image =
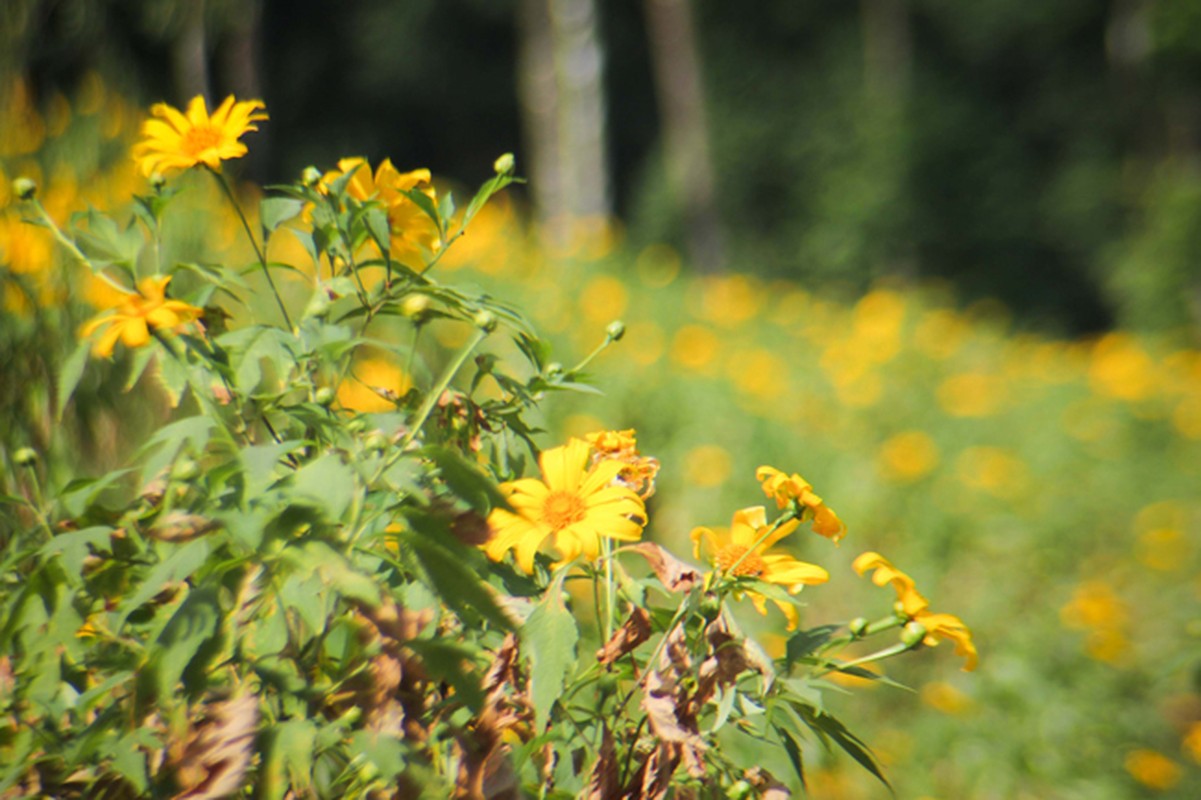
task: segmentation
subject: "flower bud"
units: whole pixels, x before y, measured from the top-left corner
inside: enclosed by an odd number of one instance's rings
[[[562,376],[564,372],[564,368],[562,364],[558,362],[551,362],[545,366],[545,373],[548,378],[552,379],[556,379]]]
[[[848,624],[848,629],[851,634],[857,638],[865,635],[869,624],[868,620],[862,617],[858,617],[851,620]]]
[[[311,187],[315,185],[320,181],[322,174],[316,167],[310,165],[303,170],[301,174],[301,181],[304,186]]]
[[[401,304],[401,311],[404,316],[417,321],[422,321],[431,305],[431,301],[428,295],[420,293],[415,293],[407,295]]]
[[[37,184],[31,179],[24,177],[20,177],[12,180],[12,190],[14,194],[19,200],[26,201],[33,199],[36,194],[37,188]]]
[[[722,603],[720,597],[716,594],[712,592],[707,592],[702,598],[699,605],[699,610],[702,617],[710,622],[714,621],[720,616],[722,609]]]
[[[608,325],[606,329],[606,334],[611,341],[619,341],[623,338],[626,329],[624,323],[620,320],[615,320]]]
[[[331,405],[336,395],[335,391],[330,387],[325,386],[317,388],[314,393],[313,398],[315,402],[323,406],[327,406]]]
[[[475,326],[486,333],[492,333],[496,328],[498,323],[496,317],[492,312],[486,310],[482,310],[475,315],[473,322]]]
[[[388,442],[387,437],[380,431],[374,431],[367,436],[364,443],[367,449],[380,452],[386,449]]]
[[[493,168],[497,175],[506,174],[512,171],[515,166],[515,156],[511,153],[505,153],[499,157],[494,161]]]
[[[166,186],[166,178],[161,174],[156,172],[149,177],[149,182],[152,188],[157,192],[161,191]]]
[[[36,464],[38,457],[36,451],[28,447],[22,447],[15,452],[14,457],[14,461],[17,466],[27,468],[31,468]]]
[[[195,478],[199,475],[199,468],[196,462],[190,458],[182,458],[174,464],[171,472],[171,476],[174,480],[181,481],[189,481]]]
[[[908,647],[915,647],[923,641],[927,634],[927,630],[925,626],[919,622],[911,621],[905,625],[901,633],[900,641]]]

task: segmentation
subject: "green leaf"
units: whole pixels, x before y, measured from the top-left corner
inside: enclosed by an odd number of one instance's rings
[[[87,220],[87,229],[75,227],[75,243],[88,259],[94,272],[105,266],[110,265],[120,266],[131,272],[136,262],[144,242],[142,234],[134,227],[129,227],[122,231],[112,219],[94,209],[89,209],[86,213],[76,216]]]
[[[105,526],[95,526],[76,531],[58,534],[38,550],[38,555],[45,559],[61,554],[64,572],[73,585],[79,585],[84,560],[91,553],[89,546],[98,547],[102,544],[108,545],[112,528]]]
[[[152,457],[147,458],[143,466],[141,477],[143,483],[150,480],[175,459],[177,455],[186,443],[195,455],[203,452],[217,423],[210,417],[201,415],[184,418],[168,424],[159,429],[138,452],[137,457],[141,458],[162,446]]]
[[[772,725],[773,729],[779,738],[786,752],[794,770],[802,786],[807,789],[807,783],[804,771],[802,752],[798,744],[789,732],[778,725]]]
[[[222,612],[216,590],[209,587],[203,587],[191,590],[159,636],[156,643],[162,648],[155,664],[160,695],[164,697],[175,691],[175,685],[181,678],[190,661],[194,658],[202,645],[216,634],[222,616]]]
[[[435,224],[440,230],[444,229],[443,221],[439,216],[437,207],[432,199],[419,189],[409,189],[401,191],[405,195],[421,209]]]
[[[353,470],[342,462],[337,454],[329,453],[313,461],[298,470],[293,477],[293,492],[296,499],[307,500],[325,512],[331,520],[339,520],[349,504],[356,489]]]
[[[892,791],[891,785],[885,777],[874,757],[870,752],[865,743],[847,729],[839,720],[828,714],[809,714],[804,716],[807,723],[816,730],[823,733],[882,783]]]
[[[536,719],[535,731],[543,730],[556,700],[561,696],[567,679],[576,659],[576,650],[579,634],[575,619],[564,603],[562,585],[567,570],[561,570],[548,588],[545,597],[535,607],[526,620],[521,631],[523,647],[530,657],[530,696]]]
[[[381,207],[374,204],[367,208],[364,217],[364,221],[371,238],[385,255],[390,254],[390,241],[391,233],[386,211]]]
[[[61,420],[64,408],[73,395],[84,372],[91,346],[91,340],[81,340],[72,353],[64,363],[58,376],[57,391],[57,400],[55,410],[56,419]]]
[[[786,659],[790,663],[808,655],[827,643],[842,626],[834,624],[827,624],[810,629],[799,631],[788,639],[786,650]]]
[[[277,467],[283,455],[301,448],[304,442],[295,440],[247,447],[241,450],[239,455],[244,471],[244,497],[253,499],[260,496],[276,481],[284,476],[277,474]]]
[[[274,231],[283,223],[299,215],[306,204],[300,200],[286,197],[270,197],[263,199],[260,203],[260,218],[263,229],[269,234]]]
[[[288,576],[280,590],[280,598],[286,610],[293,610],[305,624],[313,635],[319,635],[325,631],[327,613],[325,593],[325,586],[320,576],[312,573],[302,573],[298,572]]]
[[[373,607],[380,603],[380,590],[372,578],[356,570],[344,556],[324,542],[317,540],[309,540],[300,545],[286,548],[280,556],[295,568],[298,573],[318,576],[324,585],[330,587],[345,597],[359,601]]]
[[[480,615],[502,630],[513,630],[513,624],[498,604],[493,595],[466,561],[428,535],[421,533],[407,532],[401,535],[401,540],[408,545],[425,571],[431,585],[445,603],[462,618],[471,616],[471,611]]]
[[[190,577],[206,560],[209,554],[208,538],[199,538],[175,548],[171,554],[157,564],[145,578],[136,592],[129,597],[118,607],[112,629],[119,631],[130,614],[163,590],[167,584]]]
[[[350,737],[349,750],[353,760],[360,761],[365,760],[378,770],[378,778],[385,783],[392,782],[406,767],[403,743],[396,736],[384,733],[361,730],[356,732]]]
[[[464,214],[461,226],[466,227],[472,219],[487,202],[491,197],[516,181],[508,172],[495,176],[484,183],[470,202]]]
[[[438,468],[442,478],[455,494],[469,504],[478,513],[485,516],[494,508],[512,510],[507,500],[493,481],[478,468],[453,449],[439,446],[427,446],[421,453],[432,460]]]
[[[189,379],[188,371],[185,364],[178,358],[172,356],[155,359],[154,363],[157,368],[151,373],[165,393],[172,408],[177,408],[188,385]]]
[[[259,785],[264,800],[282,800],[290,790],[297,796],[307,796],[311,782],[314,748],[316,743],[317,729],[313,722],[303,719],[289,719],[272,727],[266,751],[266,761]]]
[[[146,347],[135,350],[133,354],[130,370],[123,388],[123,392],[129,392],[135,386],[142,376],[148,366],[157,354],[153,348]]]
[[[146,734],[153,736],[146,728],[127,735],[118,740],[111,749],[111,767],[129,782],[139,794],[146,794],[149,790],[149,782],[145,752],[137,746],[145,743],[152,752],[161,752],[162,742],[145,742]]]

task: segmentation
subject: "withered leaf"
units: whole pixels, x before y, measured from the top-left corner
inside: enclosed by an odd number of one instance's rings
[[[663,586],[671,592],[686,593],[701,581],[702,576],[695,568],[680,560],[663,548],[652,542],[643,542],[623,549],[635,552],[643,556]]]
[[[258,702],[254,695],[246,695],[228,700],[211,703],[206,708],[204,720],[189,734],[178,761],[177,778],[182,789],[175,800],[220,800],[238,791],[251,760],[258,718]]]
[[[190,541],[219,528],[221,524],[203,516],[180,511],[171,511],[158,520],[148,531],[149,535],[162,541],[181,542]]]
[[[630,615],[622,625],[596,654],[597,661],[601,664],[608,664],[631,652],[649,639],[652,631],[650,615],[644,608],[634,606]]]

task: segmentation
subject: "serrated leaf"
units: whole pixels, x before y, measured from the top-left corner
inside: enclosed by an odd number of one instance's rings
[[[283,223],[299,215],[306,204],[300,200],[286,197],[267,197],[260,202],[260,218],[263,229],[269,234],[273,232]]]
[[[123,392],[129,392],[137,383],[156,354],[154,348],[140,348],[134,351],[130,367],[130,371],[123,387]]]
[[[530,657],[530,697],[535,713],[537,731],[543,730],[556,700],[562,693],[571,669],[575,662],[579,631],[574,617],[564,605],[562,585],[567,570],[561,570],[548,588],[545,597],[534,608],[521,629],[523,649]]]
[[[272,727],[267,748],[265,768],[260,778],[260,789],[264,800],[282,800],[291,789],[296,796],[306,796],[306,791],[311,785],[313,757],[317,736],[317,728],[311,721],[303,719],[289,719]]]
[[[827,643],[842,626],[834,624],[826,624],[811,629],[800,631],[789,638],[786,648],[786,658],[790,663],[810,654]]]
[[[430,582],[443,601],[461,617],[478,614],[503,630],[512,630],[513,624],[498,604],[494,597],[467,563],[433,538],[421,532],[406,532],[400,539],[409,546],[428,576]]]
[[[63,364],[58,376],[57,391],[57,400],[55,410],[56,419],[61,420],[64,408],[76,389],[86,366],[91,346],[90,340],[81,340],[72,353]]]
[[[90,265],[95,272],[104,266],[113,265],[132,271],[144,242],[142,235],[136,228],[132,227],[121,230],[111,218],[93,209],[89,209],[82,217],[87,220],[87,229],[75,228],[75,244],[88,259]]]
[[[73,584],[78,584],[77,577],[81,575],[84,561],[90,553],[89,545],[95,547],[108,543],[113,528],[105,526],[95,526],[76,531],[58,534],[40,548],[37,554],[46,560],[60,554],[62,560],[64,572]]]
[[[173,552],[155,566],[145,578],[136,592],[125,600],[118,608],[112,628],[118,632],[129,615],[164,589],[168,583],[179,581],[191,576],[207,559],[209,552],[208,538],[200,538],[174,548]]]
[[[157,654],[156,668],[159,693],[164,697],[175,691],[175,685],[181,678],[190,661],[194,658],[202,645],[216,634],[222,615],[216,591],[208,586],[191,590],[158,637],[156,643],[161,649]]]
[[[378,205],[372,205],[366,209],[364,216],[364,222],[372,239],[385,255],[390,254],[391,233],[386,211]]]
[[[244,497],[251,499],[258,497],[282,476],[277,468],[283,455],[303,447],[303,441],[292,440],[283,442],[246,447],[238,453],[243,467],[244,483]]]
[[[299,574],[316,575],[323,585],[333,589],[342,596],[359,601],[370,606],[378,606],[380,599],[380,590],[371,578],[355,570],[344,556],[325,543],[317,540],[309,540],[300,545],[286,548],[281,556],[292,564]]]
[[[350,503],[355,490],[354,472],[335,454],[329,453],[301,467],[292,478],[293,493],[296,498],[308,501],[323,511],[332,520],[340,519]]]
[[[494,508],[511,509],[506,498],[494,482],[478,468],[453,449],[439,446],[427,446],[421,453],[435,463],[443,480],[455,494],[470,505],[478,513],[485,516]]]
[[[807,789],[807,784],[803,762],[802,752],[796,741],[788,731],[777,725],[771,726],[781,741],[792,766],[802,786]]]
[[[892,791],[891,785],[883,774],[874,757],[870,752],[865,743],[852,733],[838,720],[828,714],[809,715],[805,720],[812,726],[823,733],[888,788]]]

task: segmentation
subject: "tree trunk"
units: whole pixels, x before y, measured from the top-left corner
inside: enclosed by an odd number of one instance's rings
[[[205,0],[192,0],[180,4],[179,8],[182,15],[181,28],[171,47],[172,66],[177,96],[180,103],[185,103],[199,94],[211,101],[207,69],[205,22]]]
[[[723,239],[720,228],[720,215],[715,203],[714,181],[704,103],[704,96],[691,9],[688,0],[646,0],[645,6],[663,134],[664,160],[673,201],[683,221],[686,245],[691,263],[701,271],[714,271],[720,267],[723,257]]]

